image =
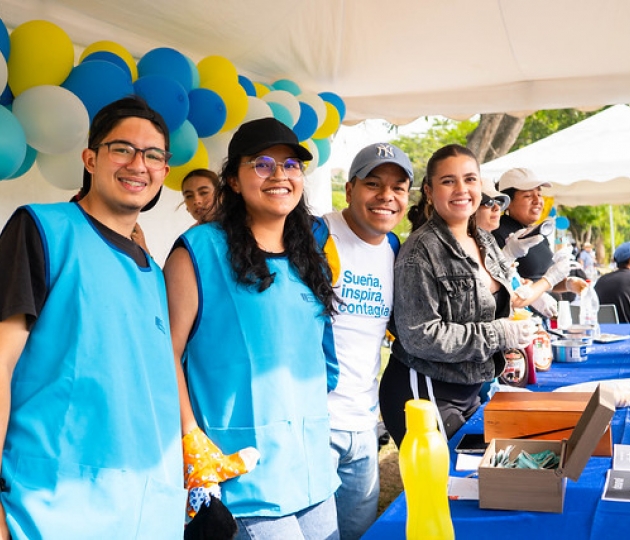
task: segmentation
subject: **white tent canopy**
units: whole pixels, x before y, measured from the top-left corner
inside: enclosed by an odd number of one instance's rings
[[[630,203],[630,106],[616,105],[534,143],[481,166],[482,175],[496,181],[502,173],[513,167],[525,167],[531,169],[539,179],[551,182],[552,188],[545,190],[545,194],[553,196],[556,203],[569,206]]]
[[[235,64],[240,73],[255,81],[270,82],[286,77],[296,82],[305,92],[337,92],[347,105],[346,122],[352,123],[369,118],[383,118],[400,125],[425,115],[442,115],[459,119],[486,112],[521,112],[572,107],[595,109],[605,105],[630,102],[630,3],[626,0],[395,0],[266,0],[178,0],[3,0],[0,4],[0,17],[10,29],[28,20],[45,19],[63,28],[79,49],[100,40],[115,41],[138,58],[156,47],[173,47],[196,62],[209,55],[222,55]]]
[[[574,107],[586,110],[630,101],[630,3],[626,0],[399,0],[266,0],[178,0],[1,0],[0,17],[10,31],[25,22],[42,18],[63,28],[75,45],[77,58],[85,47],[97,41],[112,41],[127,49],[137,60],[156,47],[172,47],[197,62],[210,55],[224,56],[234,64],[239,73],[256,82],[270,83],[285,78],[295,81],[304,92],[334,92],[343,98],[347,109],[345,123],[352,124],[368,118],[383,118],[400,125],[426,115],[442,115],[458,119],[489,112],[509,112],[519,115],[542,109]],[[166,189],[158,207],[140,218],[156,260],[162,261],[173,239],[191,222],[183,209],[175,211],[181,195]],[[0,182],[0,224],[4,223],[17,204],[66,200],[73,194],[48,184],[34,167],[27,175],[16,180]],[[331,204],[327,170],[320,168],[308,177],[307,190],[316,211],[324,211]]]

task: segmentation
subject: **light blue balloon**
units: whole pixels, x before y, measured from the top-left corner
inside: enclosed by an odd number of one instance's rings
[[[561,230],[565,230],[569,228],[570,224],[570,222],[568,218],[564,216],[557,216],[555,219],[556,229]]]
[[[295,82],[288,79],[280,79],[271,84],[274,90],[282,90],[287,91],[293,95],[297,96],[302,93],[301,89]]]
[[[0,180],[10,178],[19,168],[24,160],[27,148],[26,136],[21,124],[11,111],[0,105]]]
[[[190,58],[186,57],[186,59],[188,62],[191,70],[192,78],[192,82],[191,89],[196,89],[200,87],[200,78],[197,66],[196,65]]]
[[[38,154],[37,150],[36,150],[27,144],[25,156],[21,166],[19,167],[17,171],[10,176],[9,179],[13,179],[18,178],[22,176],[28,172],[32,167]]]
[[[172,156],[169,162],[169,166],[177,166],[185,164],[193,158],[197,150],[199,137],[192,123],[187,119],[179,128],[170,134],[170,149]]]
[[[267,103],[271,109],[275,119],[283,123],[290,128],[293,128],[293,118],[288,108],[281,104],[276,102],[268,101]]]
[[[557,214],[557,210],[555,206],[554,206],[550,209],[549,216],[550,217],[555,217]]]
[[[327,162],[330,156],[331,152],[331,144],[329,138],[324,138],[322,139],[312,139],[314,143],[318,149],[319,157],[318,162],[318,166],[321,166]]]
[[[172,78],[181,84],[187,93],[191,91],[193,87],[193,73],[188,59],[181,53],[174,49],[166,47],[152,49],[142,57],[137,64],[139,77],[143,77],[149,75],[161,75]]]

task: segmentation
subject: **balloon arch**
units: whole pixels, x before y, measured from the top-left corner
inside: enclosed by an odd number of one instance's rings
[[[87,143],[90,120],[104,106],[129,94],[140,95],[164,117],[171,133],[171,170],[166,180],[168,188],[179,190],[183,178],[190,170],[202,167],[219,168],[227,152],[227,146],[233,132],[242,123],[262,117],[274,117],[292,128],[300,141],[314,156],[306,171],[313,170],[325,163],[330,155],[330,138],[338,129],[345,115],[345,104],[339,96],[331,92],[316,93],[304,91],[293,80],[281,79],[269,84],[251,80],[240,74],[229,60],[221,56],[207,56],[196,64],[173,48],[155,48],[136,61],[124,47],[111,41],[98,41],[88,46],[74,66],[74,46],[68,35],[55,24],[37,19],[20,25],[10,33],[0,19],[0,176],[0,180],[17,178],[28,172],[36,162],[43,178],[61,189],[77,189],[81,183],[83,167],[80,153]]]

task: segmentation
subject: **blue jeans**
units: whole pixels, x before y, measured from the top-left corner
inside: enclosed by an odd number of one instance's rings
[[[377,427],[371,430],[356,432],[336,430],[331,430],[331,448],[341,483],[335,495],[337,506],[337,511],[339,530],[341,540],[358,540],[376,520],[380,487],[379,480],[378,445]]]
[[[333,496],[325,501],[293,514],[277,518],[267,517],[250,517],[236,518],[239,530],[235,540],[339,540],[339,534],[337,528],[337,522],[336,509]]]

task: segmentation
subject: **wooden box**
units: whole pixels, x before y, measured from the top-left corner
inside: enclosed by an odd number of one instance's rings
[[[598,386],[592,397],[568,440],[558,441],[512,439],[492,439],[479,466],[479,504],[480,508],[549,512],[562,513],[567,479],[578,480],[598,441],[608,426],[615,411],[614,396],[610,390]],[[511,455],[515,458],[521,450],[526,450],[529,454],[551,449],[561,457],[558,469],[523,469],[499,468],[491,466],[491,461],[497,450],[504,449],[509,445],[515,445]]]
[[[583,413],[592,395],[588,392],[496,392],[486,406],[484,413],[484,435],[487,443],[492,439],[518,439],[561,440],[569,438]],[[612,456],[612,435],[608,428],[600,439],[593,453],[597,456]]]

